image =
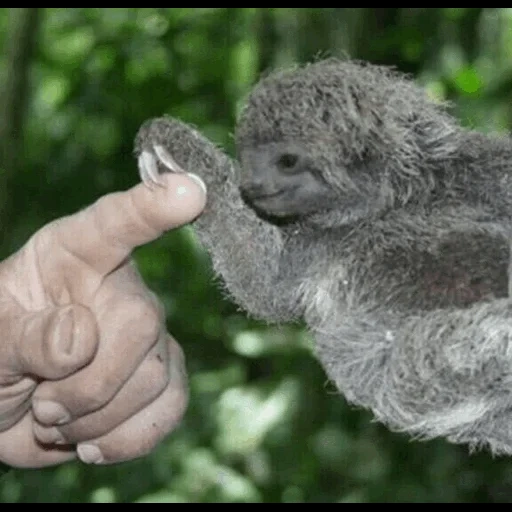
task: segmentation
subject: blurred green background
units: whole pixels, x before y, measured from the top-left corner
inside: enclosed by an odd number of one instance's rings
[[[138,181],[131,143],[140,123],[152,116],[170,113],[198,126],[206,134],[232,152],[232,133],[238,107],[257,77],[268,68],[331,55],[346,55],[395,66],[416,76],[434,98],[449,99],[464,124],[487,130],[508,130],[512,122],[512,8],[306,8],[46,9],[0,9],[0,73],[2,80],[0,115],[0,252],[3,257],[17,249],[35,230],[51,219],[73,212],[106,193],[130,187]],[[512,461],[483,453],[469,455],[467,449],[440,441],[418,443],[374,423],[370,415],[347,406],[326,381],[323,371],[311,356],[309,336],[295,328],[273,328],[249,321],[215,289],[208,258],[186,228],[137,251],[136,257],[144,277],[165,304],[170,332],[182,343],[188,359],[192,395],[190,407],[182,426],[148,458],[112,467],[91,467],[76,463],[46,470],[12,471],[0,478],[0,503],[33,502],[512,502]]]

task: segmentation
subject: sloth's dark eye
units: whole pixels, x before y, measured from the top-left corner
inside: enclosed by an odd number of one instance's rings
[[[291,170],[297,165],[299,159],[298,156],[290,153],[286,153],[282,155],[278,159],[277,163],[278,167],[284,170],[290,171]]]

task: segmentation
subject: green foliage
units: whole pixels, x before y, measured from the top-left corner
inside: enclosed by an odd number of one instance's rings
[[[379,63],[390,64],[415,75],[436,99],[452,101],[463,122],[484,129],[509,130],[512,118],[512,14],[509,8],[319,8],[173,8],[55,8],[42,10],[27,73],[30,87],[24,105],[7,120],[23,127],[21,143],[17,132],[6,130],[0,145],[20,148],[18,161],[1,161],[0,196],[7,206],[0,210],[0,250],[4,256],[17,249],[33,231],[52,219],[75,211],[106,193],[134,185],[138,180],[131,143],[139,125],[149,117],[167,112],[197,125],[205,133],[232,152],[232,132],[237,111],[251,85],[267,67],[345,53]],[[469,456],[467,449],[440,441],[421,443],[393,433],[373,422],[370,414],[350,408],[329,386],[321,369],[311,354],[311,339],[298,327],[268,327],[250,321],[221,296],[213,281],[208,258],[186,228],[137,251],[136,258],[145,279],[165,304],[170,332],[181,342],[187,355],[192,401],[182,426],[148,458],[112,467],[91,467],[76,463],[44,470],[10,472],[0,479],[0,502],[404,502],[508,502],[512,497],[512,464],[506,459],[493,459],[486,453]],[[12,35],[9,9],[0,10],[0,44],[7,46]],[[11,68],[7,51],[0,56],[0,71],[4,80],[22,71]]]

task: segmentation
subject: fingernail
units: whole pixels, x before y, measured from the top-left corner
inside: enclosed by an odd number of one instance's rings
[[[69,412],[59,403],[48,400],[38,399],[34,399],[32,407],[34,415],[40,423],[48,425],[61,425],[67,423],[71,418]]]
[[[63,445],[67,443],[64,437],[60,431],[56,427],[46,428],[36,423],[35,423],[33,427],[35,436],[41,443],[46,444],[52,444]]]
[[[100,450],[97,446],[89,444],[81,444],[77,446],[77,450],[78,456],[83,463],[90,464],[97,464],[103,462],[103,456]]]
[[[206,195],[207,191],[206,185],[202,179],[198,176],[192,173],[187,173],[188,178],[189,177],[197,183],[201,188]]]

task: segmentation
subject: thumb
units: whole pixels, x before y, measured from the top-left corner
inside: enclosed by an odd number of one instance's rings
[[[164,186],[151,189],[142,183],[126,191],[109,194],[101,198],[89,207],[73,215],[59,219],[48,225],[43,230],[52,232],[52,242],[70,252],[78,259],[103,275],[112,271],[129,257],[133,249],[156,239],[169,230],[193,221],[202,211],[206,202],[206,195],[201,180],[193,175],[175,174],[164,174],[161,181]]]
[[[14,369],[17,374],[22,375],[30,374],[43,379],[61,379],[76,371],[91,361],[96,352],[98,341],[97,328],[94,316],[86,307],[78,305],[70,305],[60,308],[53,308],[37,312],[31,312],[21,319],[16,319],[16,331],[21,333],[13,338],[14,346]]]

